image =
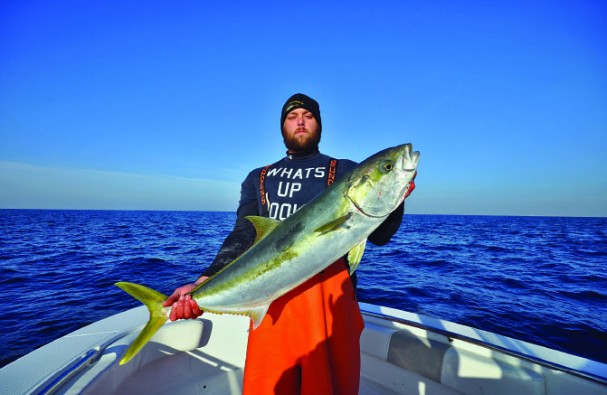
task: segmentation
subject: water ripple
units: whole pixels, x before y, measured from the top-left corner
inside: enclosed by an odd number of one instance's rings
[[[607,259],[607,218],[510,217],[406,215],[400,230],[384,248],[369,245],[359,269],[358,300],[430,315],[606,362],[607,356],[603,354],[607,320],[604,305],[607,300],[607,278],[604,272]],[[3,327],[0,343],[0,366],[62,335],[107,316],[140,304],[112,284],[118,281],[130,281],[145,284],[167,294],[177,286],[195,279],[209,263],[234,224],[234,213],[16,210],[0,210],[0,317]]]

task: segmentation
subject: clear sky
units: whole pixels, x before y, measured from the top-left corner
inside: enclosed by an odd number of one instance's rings
[[[0,208],[137,209],[235,211],[242,181],[249,170],[277,160],[285,154],[279,129],[280,108],[289,95],[302,91],[320,101],[323,123],[322,151],[330,155],[360,161],[384,147],[410,142],[422,153],[415,191],[407,202],[407,213],[452,214],[607,216],[607,2],[599,0],[509,2],[469,1],[308,1],[304,2],[130,1],[33,1],[7,0],[0,2]]]

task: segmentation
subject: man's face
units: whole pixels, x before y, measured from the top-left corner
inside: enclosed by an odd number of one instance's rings
[[[290,153],[300,153],[312,151],[316,149],[320,141],[320,132],[318,123],[311,112],[303,108],[297,108],[287,115],[283,125],[282,132],[285,145]]]

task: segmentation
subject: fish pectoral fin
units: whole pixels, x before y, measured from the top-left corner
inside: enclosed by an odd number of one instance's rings
[[[323,225],[314,230],[316,231],[314,232],[321,233],[325,233],[333,231],[337,229],[341,226],[351,217],[351,213],[342,216]]]
[[[250,309],[245,312],[244,314],[250,317],[253,321],[253,329],[255,329],[260,325],[264,318],[268,310],[270,305],[262,305]]]
[[[246,218],[252,223],[255,229],[256,233],[256,238],[255,243],[256,243],[268,234],[278,225],[279,221],[270,218],[258,216],[247,216]]]
[[[360,263],[366,247],[367,239],[365,239],[356,246],[349,252],[347,257],[350,268],[350,275],[356,270]]]

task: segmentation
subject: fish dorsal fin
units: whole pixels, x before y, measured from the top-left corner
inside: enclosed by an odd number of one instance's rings
[[[357,268],[361,260],[365,250],[367,239],[365,239],[352,249],[348,254],[348,261],[350,268],[350,274],[352,274]]]
[[[255,243],[256,243],[263,238],[268,234],[278,225],[280,221],[265,217],[257,216],[247,216],[246,218],[253,224],[256,231],[256,238]]]
[[[333,231],[340,227],[343,224],[350,218],[351,214],[352,213],[348,213],[348,214],[342,216],[319,227],[315,230],[315,232],[320,233],[325,233]]]

